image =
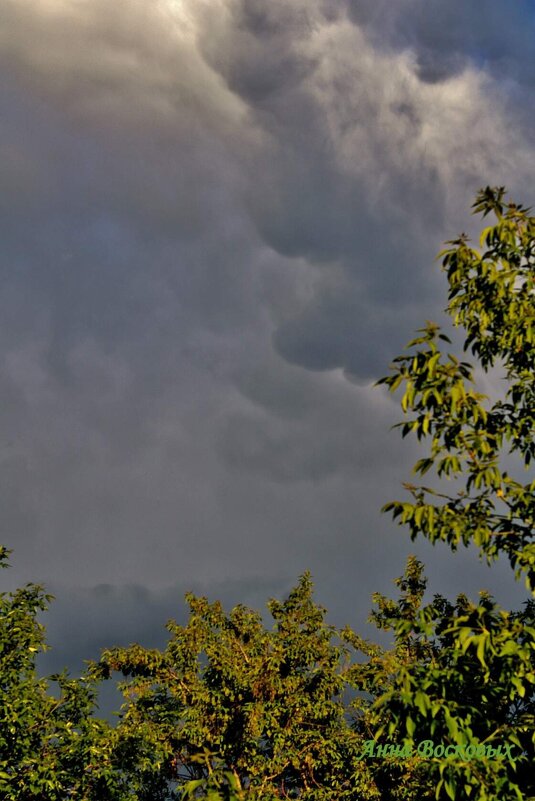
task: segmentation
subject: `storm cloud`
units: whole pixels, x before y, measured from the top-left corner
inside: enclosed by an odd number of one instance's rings
[[[1,269],[0,326],[2,540],[15,550],[9,582],[41,580],[59,596],[51,625],[52,640],[71,642],[70,656],[62,645],[57,656],[71,662],[94,648],[96,619],[104,646],[127,635],[141,639],[186,588],[262,606],[266,595],[284,592],[305,568],[312,568],[320,598],[339,620],[365,621],[371,591],[387,590],[413,549],[424,555],[439,591],[458,591],[460,581],[501,590],[507,566],[489,574],[469,552],[452,559],[444,550],[414,545],[377,511],[406,478],[417,450],[388,430],[399,415],[394,401],[371,386],[425,318],[441,319],[446,287],[433,257],[443,241],[470,227],[469,207],[480,185],[505,184],[519,201],[532,203],[535,15],[528,5],[489,3],[484,16],[476,3],[297,0],[268,3],[263,0],[116,0],[3,0],[0,33],[0,198]],[[88,638],[72,636],[73,613]]]

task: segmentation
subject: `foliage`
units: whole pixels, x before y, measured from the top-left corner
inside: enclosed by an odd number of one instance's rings
[[[406,418],[400,425],[403,437],[410,433],[431,444],[427,455],[417,461],[413,471],[420,476],[432,471],[438,479],[453,479],[461,489],[456,493],[434,486],[405,485],[412,497],[412,502],[391,501],[383,508],[408,527],[413,539],[420,533],[434,543],[444,541],[454,550],[461,544],[474,544],[490,563],[503,553],[533,596],[535,588],[535,546],[533,539],[535,481],[521,482],[515,459],[528,470],[535,454],[534,427],[535,405],[535,296],[534,277],[535,219],[528,210],[504,200],[504,189],[485,189],[476,197],[475,212],[494,213],[497,222],[481,231],[482,254],[470,247],[464,234],[440,254],[450,285],[448,312],[456,326],[465,330],[464,348],[477,358],[482,372],[500,368],[505,372],[506,395],[493,401],[475,389],[471,365],[442,350],[442,343],[450,341],[436,324],[428,323],[408,346],[413,351],[394,360],[392,374],[379,381],[394,391],[401,386],[405,389],[401,403]],[[512,746],[518,761],[484,759],[477,762],[437,759],[430,762],[430,775],[436,775],[436,798],[506,799],[535,797],[535,786],[530,772],[535,744],[535,648],[534,601],[528,601],[521,612],[509,613],[499,607],[488,594],[482,592],[478,605],[461,595],[453,605],[437,595],[432,603],[422,606],[424,585],[420,564],[414,559],[400,585],[404,594],[398,605],[378,595],[379,609],[373,615],[378,625],[395,632],[396,648],[414,656],[392,674],[392,685],[375,703],[379,731],[403,731],[408,743],[428,737],[454,744],[478,742]]]
[[[430,487],[407,485],[414,499],[411,503],[395,501],[384,506],[403,524],[408,524],[413,538],[421,533],[432,542],[446,541],[453,550],[460,544],[474,543],[489,560],[506,553],[518,576],[524,575],[528,589],[535,590],[535,544],[532,539],[535,514],[535,481],[524,483],[515,478],[507,465],[517,456],[527,469],[535,454],[535,219],[523,207],[504,201],[504,190],[488,188],[480,192],[473,207],[484,214],[494,213],[497,224],[484,228],[481,234],[482,253],[471,247],[464,234],[441,254],[450,287],[447,311],[456,326],[465,330],[464,348],[477,357],[483,372],[495,367],[504,369],[507,389],[504,397],[493,402],[474,388],[471,365],[441,351],[440,343],[449,341],[436,324],[428,323],[408,346],[413,352],[394,359],[393,374],[380,380],[393,391],[403,385],[402,408],[409,418],[400,424],[403,436],[412,431],[420,439],[431,439],[430,453],[415,464],[415,474],[423,475],[433,469],[439,477],[461,481],[463,487],[456,495]]]
[[[291,798],[408,801],[411,787],[427,784],[418,760],[373,762],[362,761],[363,742],[371,737],[369,710],[374,691],[387,689],[393,661],[380,647],[369,644],[348,628],[340,631],[325,623],[325,610],[313,603],[310,575],[305,574],[284,602],[270,601],[273,628],[266,629],[259,614],[240,605],[227,614],[218,603],[187,595],[191,615],[186,625],[168,624],[171,637],[165,651],[146,649],[138,645],[107,650],[82,679],[70,679],[64,674],[46,679],[36,677],[36,654],[45,649],[44,630],[35,617],[51,600],[37,584],[0,596],[0,666],[2,678],[0,717],[0,797],[25,801],[57,801],[70,798],[91,801],[161,801],[200,798],[213,801],[237,801]],[[125,699],[120,720],[114,728],[94,717],[97,682],[110,676],[120,670],[126,679],[120,684]]]
[[[411,557],[404,576],[396,581],[402,593],[398,603],[376,594],[377,609],[371,615],[377,626],[395,633],[395,651],[399,656],[396,670],[392,673],[390,686],[378,698],[374,706],[376,728],[374,737],[393,736],[413,744],[429,739],[445,746],[483,744],[493,753],[507,754],[506,745],[515,761],[505,758],[461,759],[453,753],[447,760],[442,756],[426,761],[428,778],[433,780],[436,798],[469,798],[484,801],[513,798],[525,799],[535,794],[535,783],[532,776],[532,760],[535,741],[535,602],[527,601],[521,612],[507,612],[499,607],[487,593],[481,593],[477,605],[461,594],[453,604],[437,594],[431,603],[422,604],[426,584],[419,561]]]
[[[183,786],[187,797],[207,796],[247,798],[356,799],[379,798],[378,791],[367,766],[359,760],[364,737],[350,725],[345,696],[352,686],[351,653],[358,649],[373,653],[374,649],[348,630],[343,638],[324,621],[325,611],[313,603],[310,577],[306,573],[284,603],[272,600],[268,606],[275,625],[266,630],[259,614],[239,605],[227,615],[219,604],[189,595],[190,616],[187,625],[167,624],[171,637],[165,651],[149,650],[137,645],[105,651],[94,671],[99,678],[120,670],[128,679],[121,685],[126,701],[118,731],[119,742],[132,754],[134,770],[147,771],[150,763],[154,769],[153,781],[160,781],[158,797],[180,797]],[[148,763],[139,758],[139,738],[150,744],[151,754]],[[149,778],[145,773],[139,787]]]
[[[0,593],[0,797],[9,801],[49,801],[72,798],[100,801],[125,798],[117,786],[110,767],[106,725],[93,717],[94,695],[91,683],[70,679],[64,673],[55,677],[56,695],[50,692],[50,682],[37,676],[35,661],[38,653],[46,649],[43,626],[37,621],[37,614],[45,609],[52,596],[45,594],[39,585],[29,584],[13,593]],[[6,567],[9,553],[6,548],[0,548],[0,566]]]

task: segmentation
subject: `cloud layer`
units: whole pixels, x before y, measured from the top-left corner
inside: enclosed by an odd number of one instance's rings
[[[169,0],[147,4],[132,0],[5,0],[0,38],[1,259],[0,342],[3,540],[16,549],[12,581],[37,579],[89,608],[94,587],[109,585],[136,605],[124,587],[144,587],[154,620],[161,613],[160,595],[180,586],[286,588],[305,567],[313,568],[321,598],[340,616],[363,604],[398,575],[411,544],[377,512],[383,502],[396,494],[416,452],[387,430],[397,417],[395,403],[370,387],[423,319],[437,317],[445,304],[445,284],[432,260],[442,241],[469,227],[468,208],[479,185],[505,183],[519,200],[532,203],[535,16],[524,3],[503,13],[503,4],[491,1],[483,18],[477,3],[403,2],[303,0],[267,4],[260,0]],[[444,590],[458,588],[454,561],[421,546]],[[477,588],[484,575],[467,555],[465,572]],[[58,605],[57,639],[66,618]],[[108,634],[120,629],[120,614]]]

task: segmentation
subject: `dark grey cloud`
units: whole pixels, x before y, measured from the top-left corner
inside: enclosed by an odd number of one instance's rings
[[[347,0],[346,7],[350,17],[360,27],[364,27],[379,47],[411,48],[415,55],[419,77],[424,81],[432,83],[446,80],[460,73],[470,64],[482,67],[499,80],[510,79],[533,86],[535,78],[535,15],[530,2],[519,2],[504,9],[503,4],[495,0],[486,3],[484,8],[475,0],[443,3],[438,0],[403,0],[394,6],[383,0]]]
[[[456,206],[462,198],[466,208],[474,191],[492,175],[498,183],[517,173],[510,156],[527,149],[501,119],[508,97],[479,70],[479,62],[463,60],[462,65],[441,82],[425,81],[399,25],[382,24],[378,9],[361,19],[362,5],[351,6],[349,19],[342,13],[327,15],[325,4],[291,3],[281,15],[275,7],[251,1],[231,3],[230,32],[217,33],[213,16],[205,22],[209,34],[200,42],[208,62],[223,76],[229,88],[248,104],[252,121],[267,134],[267,143],[255,157],[255,174],[263,177],[248,184],[247,202],[261,237],[279,253],[324,265],[324,272],[338,271],[333,281],[323,280],[308,307],[284,324],[273,340],[283,356],[310,369],[343,368],[369,378],[373,373],[374,357],[359,359],[359,327],[371,343],[392,344],[385,331],[411,327],[412,316],[405,313],[412,302],[427,304],[435,314],[436,285],[428,266],[444,232],[443,221],[461,219]],[[253,90],[243,81],[256,74],[261,63],[263,79],[274,89]],[[430,17],[420,33],[412,32],[423,44]],[[458,25],[450,31],[463,49]],[[389,48],[376,42],[383,32]],[[520,120],[523,110],[511,110]],[[296,9],[301,23],[295,26]]]
[[[184,625],[188,615],[188,608],[184,598],[185,592],[193,592],[197,595],[220,599],[227,609],[240,602],[255,607],[263,606],[267,598],[284,593],[289,589],[288,579],[277,578],[273,581],[253,577],[242,581],[213,583],[209,588],[192,579],[189,584],[182,580],[175,585],[155,591],[141,584],[122,585],[101,584],[85,588],[73,588],[59,584],[51,588],[56,594],[47,611],[41,616],[42,622],[47,623],[47,640],[50,648],[41,658],[43,669],[51,672],[65,665],[73,673],[83,670],[85,660],[98,659],[102,649],[115,646],[127,646],[136,642],[152,648],[164,646],[169,637],[165,625],[170,619]]]
[[[228,417],[220,432],[218,451],[231,470],[259,476],[283,485],[298,482],[319,482],[337,477],[360,482],[373,493],[374,471],[384,460],[383,451],[390,450],[392,466],[402,469],[403,458],[389,436],[389,425],[391,421],[391,405],[376,398],[372,409],[371,400],[376,391],[365,386],[358,390],[340,373],[319,379],[309,374],[292,370],[272,357],[262,369],[250,370],[237,377],[236,384],[248,404]],[[378,437],[373,442],[365,436],[372,415],[375,423],[380,416],[385,424],[377,427]],[[324,424],[324,413],[328,407],[332,417],[327,429]]]
[[[414,545],[377,512],[383,502],[396,495],[417,450],[388,431],[399,415],[394,401],[370,386],[423,319],[439,315],[445,301],[444,284],[432,259],[442,240],[467,227],[467,208],[481,183],[505,183],[527,204],[533,178],[531,52],[527,37],[533,20],[521,5],[508,11],[507,26],[498,21],[495,2],[471,33],[461,20],[474,21],[475,5],[405,2],[395,5],[299,0],[278,4],[249,0],[157,2],[86,0],[4,0],[0,33],[0,232],[1,240],[0,350],[3,540],[16,549],[11,581],[39,579],[56,589],[59,604],[50,611],[55,642],[66,632],[64,658],[124,633],[142,639],[163,622],[174,587],[200,586],[236,599],[248,583],[278,593],[308,566],[317,577],[319,598],[338,614],[360,607],[365,618],[374,589],[386,590]],[[455,560],[419,545],[445,590],[458,584]],[[468,555],[462,564],[476,585],[482,575]],[[67,607],[83,620],[75,636]]]
[[[358,296],[357,292],[344,293],[341,287],[333,293],[323,293],[300,315],[278,328],[274,338],[275,348],[291,363],[300,364],[311,370],[331,370],[343,366],[348,374],[363,378],[376,377],[378,365],[386,365],[399,347],[399,332],[410,321],[411,311],[410,306],[399,313],[386,297],[383,305]],[[399,298],[407,292],[407,285],[403,286],[403,278],[393,277],[391,292],[395,293],[395,287],[399,285]],[[414,323],[418,324],[419,320],[413,308]]]

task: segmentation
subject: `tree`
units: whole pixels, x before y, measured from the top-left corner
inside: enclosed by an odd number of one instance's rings
[[[89,801],[122,801],[125,797],[111,767],[108,728],[105,723],[93,717],[95,701],[94,687],[91,682],[69,679],[65,673],[48,679],[38,677],[35,664],[37,655],[45,649],[44,628],[37,620],[38,613],[45,610],[51,598],[39,585],[29,584],[11,593],[0,593],[0,797],[8,801],[53,801],[74,798]],[[9,550],[0,547],[0,567],[7,567]]]
[[[464,350],[470,350],[484,372],[500,367],[505,373],[506,389],[504,397],[492,400],[475,390],[471,365],[440,349],[449,340],[435,323],[427,323],[408,347],[412,351],[393,360],[392,374],[378,381],[393,390],[404,387],[402,435],[415,434],[421,441],[430,441],[429,453],[413,467],[418,476],[433,470],[437,479],[454,479],[461,489],[454,493],[442,487],[405,485],[412,497],[411,502],[392,501],[385,506],[401,524],[408,525],[412,539],[421,534],[434,543],[444,541],[453,549],[474,543],[489,563],[504,553],[532,596],[535,589],[535,545],[532,537],[535,512],[535,481],[524,483],[514,474],[514,458],[528,469],[534,457],[535,378],[535,219],[523,207],[505,201],[504,188],[486,189],[477,196],[474,212],[493,213],[497,222],[481,231],[482,254],[470,246],[464,234],[440,254],[450,287],[448,310],[456,327],[465,329]],[[484,592],[477,605],[461,595],[453,605],[437,595],[429,605],[421,606],[425,584],[420,563],[412,559],[405,577],[397,581],[404,594],[397,604],[378,595],[375,622],[395,633],[396,648],[414,657],[392,674],[392,686],[376,701],[378,732],[400,730],[408,743],[432,737],[452,746],[486,743],[488,753],[496,755],[498,746],[517,760],[484,757],[480,759],[431,759],[428,770],[437,778],[436,798],[502,799],[535,797],[535,785],[531,772],[535,741],[535,605],[531,599],[520,613],[505,612]]]
[[[118,731],[118,750],[131,759],[130,769],[139,774],[138,798],[149,798],[145,788],[149,782],[153,799],[181,797],[183,788],[189,797],[257,799],[374,799],[380,796],[369,767],[359,759],[365,737],[350,724],[346,695],[352,690],[355,670],[350,656],[358,651],[374,655],[379,651],[348,630],[340,632],[325,623],[325,610],[313,603],[310,576],[305,574],[284,603],[272,600],[268,606],[275,625],[267,630],[259,614],[239,605],[226,615],[219,603],[189,595],[190,617],[185,627],[169,622],[170,640],[164,652],[133,646],[105,651],[93,672],[100,678],[119,670],[128,679],[121,685],[126,701]]]
[[[534,667],[535,603],[529,600],[520,612],[508,612],[500,608],[487,593],[481,593],[477,604],[461,594],[453,604],[437,594],[431,603],[422,604],[426,584],[421,563],[411,557],[406,574],[396,581],[401,590],[401,598],[397,603],[380,595],[374,596],[378,607],[371,616],[379,628],[395,632],[394,656],[398,656],[385,691],[379,694],[372,710],[375,715],[374,737],[394,736],[425,757],[425,774],[433,785],[433,792],[420,798],[454,799],[467,798],[488,801],[502,799],[528,799],[535,795],[532,767],[535,724],[535,672]],[[373,684],[375,671],[381,675],[385,666],[377,665],[369,678]],[[422,742],[435,743],[433,748],[421,746]]]
[[[475,390],[471,365],[441,351],[440,343],[450,341],[436,324],[428,323],[408,346],[412,352],[394,359],[393,374],[380,380],[393,391],[404,385],[402,409],[410,417],[401,424],[403,436],[413,432],[420,440],[431,438],[429,454],[417,462],[413,471],[421,476],[433,468],[438,476],[460,481],[464,486],[456,495],[424,486],[409,486],[413,503],[392,502],[383,507],[403,524],[408,524],[413,539],[420,533],[432,542],[446,541],[454,551],[460,543],[476,545],[489,562],[506,553],[518,577],[524,576],[528,590],[535,591],[535,544],[533,538],[535,514],[535,480],[522,484],[502,462],[516,458],[528,468],[535,455],[535,219],[522,206],[504,202],[504,188],[481,190],[474,205],[475,212],[494,213],[497,224],[484,228],[481,234],[482,253],[470,247],[466,234],[448,244],[452,246],[440,254],[449,282],[449,304],[446,310],[457,328],[465,330],[464,349],[472,351],[484,373],[495,367],[505,370],[506,396],[493,402]]]

